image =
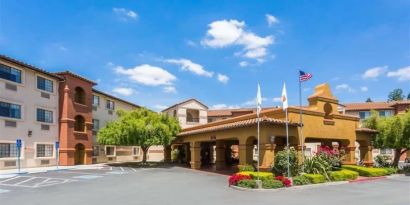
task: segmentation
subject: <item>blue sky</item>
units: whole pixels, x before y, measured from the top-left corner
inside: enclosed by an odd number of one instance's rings
[[[314,78],[303,84],[305,98],[312,93],[315,85],[325,82],[330,84],[334,93],[341,102],[363,102],[369,97],[376,101],[385,101],[390,90],[401,87],[406,94],[410,92],[410,1],[399,0],[395,1],[217,1],[24,1],[0,0],[0,52],[4,54],[50,71],[70,70],[99,83],[97,88],[133,102],[158,110],[185,99],[196,98],[213,108],[253,106],[258,81],[261,85],[264,106],[279,105],[278,98],[281,94],[282,84],[286,82],[290,104],[298,104],[298,69],[312,73]]]

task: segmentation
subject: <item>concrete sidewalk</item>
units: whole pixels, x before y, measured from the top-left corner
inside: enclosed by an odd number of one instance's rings
[[[57,166],[42,167],[28,168],[24,168],[20,169],[20,173],[19,173],[18,169],[12,169],[4,170],[0,170],[0,175],[18,174],[23,174],[30,173],[28,174],[35,173],[40,173],[50,171],[62,170],[71,169],[90,169],[102,167],[107,165],[104,164],[94,164],[90,165],[86,165],[66,166],[58,166],[58,169]]]

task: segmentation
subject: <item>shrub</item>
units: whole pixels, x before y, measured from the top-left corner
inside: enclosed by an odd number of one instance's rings
[[[344,150],[343,149],[339,151],[335,150],[334,150],[328,146],[321,146],[316,154],[316,156],[322,158],[322,159],[327,161],[333,168],[341,167],[342,158],[344,154]]]
[[[283,181],[275,180],[266,180],[262,181],[262,187],[265,189],[271,189],[282,188],[284,186],[282,182]]]
[[[327,180],[326,179],[323,175],[319,174],[304,174],[306,175],[302,175],[304,176],[308,179],[310,183],[314,184],[323,183]]]
[[[385,167],[387,168],[383,168],[388,172],[388,175],[394,174],[398,173],[399,169],[394,167]]]
[[[233,174],[235,175],[230,176],[228,182],[229,180],[229,186],[233,185],[237,185],[239,181],[240,182],[242,180],[251,179],[251,177],[247,175],[237,174]]]
[[[332,181],[341,181],[352,180],[356,179],[359,175],[357,172],[349,170],[344,169],[339,171],[334,171],[330,173],[330,177]]]
[[[260,180],[273,180],[274,176],[273,173],[269,172],[259,172],[259,175],[258,172],[239,172],[239,174],[244,175],[250,176],[251,178],[256,180],[257,178],[258,180],[258,175]]]
[[[257,184],[255,180],[249,179],[244,179],[246,180],[242,180],[238,182],[237,186],[245,188],[257,188]]]
[[[292,184],[291,180],[290,180],[287,178],[283,176],[279,176],[275,177],[275,180],[281,181],[285,187],[289,187],[293,185]]]
[[[386,169],[382,168],[371,168],[358,166],[352,165],[343,165],[342,168],[358,172],[360,176],[372,177],[383,176],[388,175],[389,173]]]
[[[293,184],[296,185],[305,185],[310,184],[310,182],[308,178],[306,176],[302,175],[300,176],[293,177]]]
[[[316,155],[309,159],[308,157],[304,162],[304,172],[310,174],[319,174],[325,176],[326,180],[330,180],[330,176],[329,176],[331,169],[332,171],[332,166],[325,158],[324,160],[324,156],[318,155]]]
[[[287,176],[288,158],[288,152],[286,148],[285,150],[281,151],[278,152],[275,156],[275,161],[273,171],[279,175],[283,175]],[[298,174],[299,170],[298,159],[296,150],[294,148],[290,148],[289,153],[289,164],[290,172],[291,176],[295,176]]]
[[[374,159],[376,163],[376,166],[379,167],[391,167],[392,165],[391,160],[391,156],[387,155],[379,155],[374,158]]]
[[[253,166],[251,165],[238,165],[239,172],[254,172],[255,170]]]

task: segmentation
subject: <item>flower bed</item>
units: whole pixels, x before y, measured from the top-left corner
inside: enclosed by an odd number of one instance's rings
[[[249,176],[253,179],[255,179],[255,180],[259,178],[259,180],[273,180],[274,176],[273,173],[269,172],[258,172],[260,173],[251,171],[246,171],[244,172],[239,172],[239,174]]]
[[[259,174],[256,172],[239,172],[229,177],[229,186],[237,186],[239,187],[253,189],[258,188],[257,182],[258,176],[262,183],[262,188],[267,189],[273,189],[292,186],[291,180],[285,177],[281,176],[274,177],[273,173],[267,172],[259,172]]]
[[[358,172],[345,169],[343,169],[339,171],[335,171],[331,172],[330,177],[332,181],[340,181],[355,180],[359,176]]]
[[[320,174],[305,174],[302,176],[304,176],[308,179],[311,184],[315,184],[322,183],[326,182],[326,180],[325,176],[324,176]]]
[[[389,175],[390,172],[387,170],[383,168],[374,168],[364,167],[352,165],[343,165],[342,168],[358,172],[360,176],[370,177],[374,177],[383,176]]]

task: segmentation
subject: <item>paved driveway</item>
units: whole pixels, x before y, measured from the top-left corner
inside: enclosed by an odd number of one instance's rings
[[[342,205],[350,204],[393,205],[410,204],[410,177],[398,177],[368,182],[346,184],[306,189],[299,189],[270,192],[256,192],[238,191],[227,187],[227,176],[212,173],[196,171],[179,167],[163,168],[142,168],[105,167],[96,169],[72,170],[25,175],[5,178],[0,178],[0,205],[17,204],[43,205],[52,204],[66,205],[81,204],[91,205],[95,204],[102,205],[133,205],[137,204],[148,205],[164,205],[168,204],[183,205],[196,205],[263,204],[308,204],[321,205],[338,204]]]

